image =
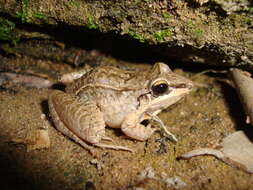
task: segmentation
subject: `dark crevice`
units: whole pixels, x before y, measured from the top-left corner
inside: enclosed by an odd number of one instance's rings
[[[201,7],[202,6],[208,7],[209,11],[207,12],[206,13],[206,14],[210,14],[211,12],[215,12],[217,16],[224,17],[228,16],[227,15],[227,12],[220,6],[222,5],[216,4],[218,3],[212,1],[208,1],[208,2],[201,5],[198,2],[189,0],[185,0],[188,4],[189,7],[193,9],[196,9]]]
[[[215,46],[213,53],[204,48],[200,49],[193,48],[192,46],[186,45],[184,47],[178,46],[173,46],[173,44],[162,44],[156,45],[154,44],[142,43],[128,35],[122,35],[114,33],[116,32],[103,33],[97,30],[88,30],[78,26],[66,26],[61,22],[57,27],[49,25],[44,25],[43,28],[35,25],[25,24],[20,23],[16,24],[17,28],[32,32],[37,32],[47,34],[53,37],[53,39],[31,39],[25,38],[21,39],[17,46],[21,46],[22,50],[22,44],[29,44],[30,47],[45,46],[45,49],[49,49],[49,46],[57,48],[61,51],[60,47],[55,46],[54,41],[59,41],[65,43],[65,49],[69,50],[74,48],[78,48],[86,51],[97,50],[105,55],[109,55],[118,59],[131,62],[140,63],[153,63],[159,61],[165,62],[171,65],[176,65],[180,67],[181,65],[182,60],[187,68],[187,62],[194,62],[188,59],[194,55],[195,55],[200,57],[211,63],[222,62],[221,58],[223,57],[220,52],[214,50],[218,49]],[[37,59],[41,59],[44,57],[37,54]],[[198,63],[190,66],[191,68],[199,65]],[[44,58],[48,60],[48,57]]]
[[[43,49],[49,50],[50,47],[58,48],[58,52],[63,51],[53,43],[56,41],[64,42],[66,51],[76,48],[87,51],[97,50],[104,55],[108,55],[117,58],[121,60],[138,63],[147,63],[151,64],[155,62],[165,62],[172,66],[183,67],[191,69],[194,68],[202,67],[202,64],[198,64],[190,58],[196,56],[206,61],[203,61],[210,64],[222,62],[224,57],[223,52],[219,52],[218,47],[204,47],[201,49],[194,48],[190,45],[178,46],[166,43],[157,45],[155,44],[142,43],[138,40],[128,35],[121,35],[114,32],[103,33],[98,30],[90,30],[86,29],[82,26],[67,26],[63,23],[59,23],[57,26],[47,25],[40,26],[20,23],[17,22],[15,27],[30,32],[36,32],[52,36],[52,39],[26,38],[21,39],[17,46],[21,45],[19,50],[21,54],[23,53],[22,48],[22,44],[26,44],[30,43],[29,46],[32,47],[41,46],[46,48]],[[50,58],[41,54],[34,57],[38,59],[46,59],[50,60]],[[52,57],[53,61],[65,62],[65,57],[62,57],[61,60],[57,60]],[[6,18],[16,22],[16,19],[8,16]],[[86,61],[77,66],[82,66],[88,62]],[[91,58],[87,61],[93,63],[92,62]],[[186,64],[194,62],[195,64]],[[224,67],[216,67],[219,68],[226,68]],[[32,57],[30,54],[27,55]]]
[[[237,130],[241,130],[246,127],[245,126],[246,115],[245,114],[242,106],[236,92],[234,88],[233,88],[229,85],[228,84],[223,82],[218,82],[221,84],[222,88],[222,92],[224,96],[224,97],[227,101],[228,106],[229,110],[230,113],[232,117],[231,117],[235,123],[235,126]]]

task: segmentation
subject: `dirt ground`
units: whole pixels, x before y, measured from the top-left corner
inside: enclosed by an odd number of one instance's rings
[[[221,74],[201,75],[196,75],[196,71],[188,71],[176,68],[175,72],[190,78],[197,84],[195,89],[181,101],[160,113],[159,116],[164,122],[170,131],[177,136],[179,141],[175,143],[164,140],[158,132],[145,142],[140,142],[126,138],[120,130],[107,129],[108,135],[115,140],[115,144],[127,146],[135,150],[135,153],[105,149],[97,149],[99,153],[99,158],[92,157],[90,153],[68,138],[64,136],[54,128],[48,110],[47,100],[48,94],[55,89],[46,89],[26,88],[21,85],[5,84],[0,88],[0,147],[1,189],[85,189],[89,190],[98,189],[144,189],[148,190],[155,189],[220,189],[239,190],[252,189],[253,176],[230,166],[211,156],[201,156],[186,160],[177,159],[180,155],[194,149],[202,147],[214,147],[225,137],[235,131],[249,126],[244,125],[245,117],[243,111],[235,91],[226,81],[226,75]],[[24,70],[39,74],[53,80],[63,73],[74,70],[71,66],[52,62],[35,60],[25,57],[20,57],[10,60],[8,67],[13,69],[22,68],[22,64],[26,65]],[[44,148],[36,147],[40,131],[44,131],[50,140],[50,145],[46,144]],[[129,68],[135,68],[150,67],[150,65],[139,65],[124,63],[120,63],[120,67]],[[114,65],[117,61],[111,60]]]

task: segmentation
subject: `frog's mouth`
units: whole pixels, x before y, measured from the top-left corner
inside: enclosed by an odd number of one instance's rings
[[[155,97],[153,96],[151,101],[148,107],[147,112],[155,114],[159,113],[162,110],[167,108],[177,102],[183,97],[191,91],[191,88],[174,88],[167,94],[162,95]]]

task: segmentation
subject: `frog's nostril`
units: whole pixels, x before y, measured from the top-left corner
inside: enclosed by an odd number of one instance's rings
[[[176,88],[187,88],[187,85],[184,83],[177,85]]]
[[[194,83],[192,82],[190,82],[188,86],[189,89],[192,89],[194,87]]]
[[[186,88],[191,89],[194,87],[194,83],[190,80],[188,80],[187,83],[184,83],[184,87],[182,88]]]

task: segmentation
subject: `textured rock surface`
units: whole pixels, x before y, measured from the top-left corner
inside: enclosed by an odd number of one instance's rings
[[[102,1],[82,0],[61,1],[49,0],[45,1],[25,0],[20,1],[10,0],[0,0],[0,12],[12,22],[36,25],[41,26],[33,31],[40,32],[46,26],[46,34],[50,33],[47,29],[63,26],[66,28],[71,27],[75,27],[81,34],[86,35],[84,29],[94,29],[100,32],[114,34],[119,37],[124,35],[134,39],[142,43],[148,44],[158,56],[163,56],[181,61],[197,62],[214,65],[237,66],[253,69],[253,5],[251,1],[247,0],[230,0],[226,1],[216,0],[198,0],[190,1],[186,0],[182,1],[175,0],[169,1],[147,0],[127,0],[123,1],[111,0]],[[42,35],[29,34],[22,32],[21,38],[46,37]],[[24,29],[19,24],[15,27]],[[69,39],[74,38],[70,34]]]

